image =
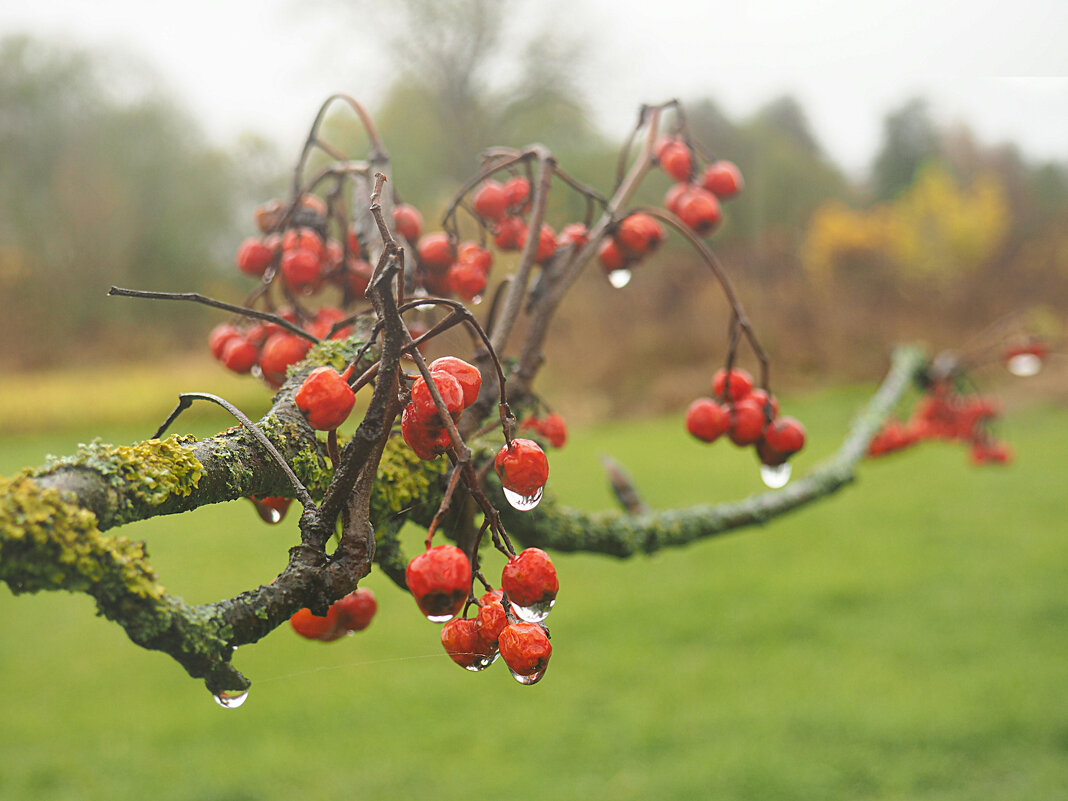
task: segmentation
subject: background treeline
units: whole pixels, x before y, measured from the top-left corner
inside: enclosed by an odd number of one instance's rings
[[[1035,163],[1011,144],[984,144],[965,127],[940,128],[923,99],[911,100],[885,117],[879,150],[865,175],[847,175],[817,140],[798,101],[782,96],[742,119],[731,119],[709,98],[684,99],[692,132],[715,155],[738,163],[747,183],[741,196],[727,203],[724,225],[712,239],[773,358],[778,383],[804,381],[806,376],[871,377],[881,371],[886,347],[900,339],[926,339],[936,346],[960,344],[986,323],[1010,311],[1029,309],[1053,333],[1068,302],[1068,169],[1064,163]],[[154,83],[143,66],[19,37],[0,40],[0,333],[0,366],[7,370],[55,367],[91,360],[157,359],[204,346],[205,333],[218,316],[190,306],[110,300],[104,296],[110,284],[204,292],[239,301],[247,288],[231,265],[234,248],[253,228],[249,212],[254,204],[282,191],[294,156],[253,135],[225,149],[208,142],[193,120]],[[452,23],[476,28],[474,39],[410,35],[398,79],[372,113],[395,162],[395,184],[404,199],[421,207],[430,227],[456,187],[472,172],[483,147],[543,141],[574,176],[608,193],[624,131],[605,136],[584,109],[575,47],[556,37],[535,37],[513,57],[515,80],[504,86],[487,78],[501,29],[492,5],[460,3],[481,13]],[[679,241],[669,241],[656,257],[641,265],[626,290],[615,290],[592,268],[568,301],[550,357],[552,384],[608,398],[620,409],[639,403],[678,403],[698,392],[726,338],[726,308],[710,278]],[[557,226],[583,215],[584,202],[561,187],[549,219]],[[340,114],[329,122],[330,135],[354,149],[362,146],[352,121]],[[638,202],[659,204],[669,180],[652,174]],[[435,5],[409,2],[405,13],[433,14]]]

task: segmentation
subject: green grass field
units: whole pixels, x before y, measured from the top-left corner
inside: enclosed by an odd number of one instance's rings
[[[379,595],[380,613],[368,631],[332,645],[301,641],[286,628],[236,653],[235,662],[254,682],[248,702],[238,711],[224,711],[168,657],[136,648],[81,595],[15,596],[0,587],[0,798],[219,801],[308,798],[701,799],[931,799],[1055,799],[1068,797],[1068,530],[1065,524],[1068,410],[1041,406],[1006,419],[1002,432],[1018,452],[1009,468],[972,468],[962,447],[934,444],[862,466],[858,482],[838,495],[769,525],[650,558],[558,557],[562,594],[550,621],[555,651],[547,678],[531,689],[516,684],[500,664],[482,675],[464,672],[443,656],[436,627],[421,619],[412,601],[376,574],[366,582]],[[552,457],[551,490],[571,503],[594,509],[611,505],[597,458],[603,451],[624,462],[653,506],[733,499],[761,490],[754,459],[723,444],[705,448],[684,436],[679,418],[577,430],[567,448]],[[296,526],[267,526],[242,502],[130,527],[125,535],[145,539],[164,584],[190,601],[209,601],[268,579],[282,566]],[[811,446],[797,461],[802,472],[834,449],[864,391],[841,390],[785,403],[809,426]],[[79,436],[7,436],[0,444],[0,474],[40,462],[46,452],[68,453]],[[150,434],[152,423],[96,432],[119,443]],[[198,420],[201,434],[224,420]]]

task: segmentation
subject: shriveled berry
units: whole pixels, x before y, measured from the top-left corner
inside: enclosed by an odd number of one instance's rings
[[[567,438],[567,429],[566,422],[562,416],[556,413],[551,413],[544,419],[540,421],[539,429],[541,434],[548,439],[550,444],[555,448],[562,448],[566,444]]]
[[[473,670],[480,669],[493,658],[496,646],[480,637],[476,618],[456,618],[447,622],[443,627],[441,633],[442,644],[451,659],[462,667]]]
[[[294,613],[290,619],[291,626],[298,634],[306,638],[327,642],[333,641],[344,635],[346,630],[340,623],[340,614],[333,604],[325,617],[313,614],[310,609],[303,608]]]
[[[335,602],[331,608],[336,608],[339,616],[339,622],[347,631],[361,631],[367,628],[370,624],[377,611],[377,600],[372,590],[363,588],[357,589]]]
[[[447,356],[433,360],[429,366],[431,373],[443,372],[453,376],[459,383],[463,392],[463,407],[467,408],[477,400],[482,381],[481,373],[476,367],[457,357]]]
[[[548,604],[555,600],[559,587],[556,570],[547,552],[537,548],[527,548],[516,556],[509,559],[502,571],[501,585],[511,602],[521,607],[530,607],[541,604]]]
[[[443,427],[439,425],[427,423],[419,419],[413,404],[409,403],[403,410],[401,418],[401,432],[404,440],[420,459],[431,460],[443,453],[448,444],[447,433]]]
[[[517,438],[512,440],[511,445],[505,444],[495,457],[495,469],[504,487],[524,497],[532,496],[546,484],[549,472],[548,461],[539,445],[532,440]]]
[[[502,592],[498,590],[484,594],[480,602],[479,610],[476,619],[479,637],[487,643],[496,645],[501,632],[508,624],[507,616],[502,601]]]
[[[354,392],[347,382],[333,367],[323,366],[312,370],[304,380],[294,397],[296,405],[307,418],[313,429],[328,431],[337,428],[346,420],[355,402]]]
[[[307,227],[289,228],[285,233],[282,240],[282,248],[284,252],[289,252],[302,249],[307,250],[314,254],[317,261],[322,258],[324,247],[323,240],[314,229]]]
[[[487,284],[486,273],[476,265],[470,262],[457,261],[449,269],[447,278],[450,291],[463,300],[469,302],[480,296],[485,290]]]
[[[470,563],[463,551],[454,545],[440,545],[423,552],[410,561],[406,570],[406,583],[422,612],[434,622],[442,622],[456,615],[463,606],[469,592],[472,576]]]
[[[410,242],[416,242],[421,235],[423,228],[423,219],[418,209],[409,204],[401,203],[394,207],[393,212],[395,227],[398,233]]]
[[[284,251],[281,262],[281,272],[288,287],[296,293],[314,287],[320,277],[320,257],[310,250],[303,247]]]
[[[259,360],[259,365],[265,379],[270,385],[279,386],[284,382],[288,367],[302,360],[306,354],[311,344],[308,340],[286,332],[278,332],[270,336],[265,343],[260,353]]]
[[[509,209],[513,211],[522,211],[530,197],[530,183],[525,177],[519,176],[514,176],[508,180],[503,184],[503,188]]]
[[[452,374],[445,372],[432,373],[430,373],[447,410],[451,415],[456,416],[464,409],[464,391],[459,381]],[[411,400],[417,418],[425,423],[443,424],[436,405],[425,380],[421,375],[416,379],[411,392]]]
[[[498,642],[501,656],[512,671],[521,676],[532,676],[542,673],[546,668],[552,652],[552,646],[543,627],[535,623],[519,622],[510,624],[501,632]]]

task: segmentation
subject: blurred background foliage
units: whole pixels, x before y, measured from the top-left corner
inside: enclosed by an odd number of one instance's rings
[[[746,179],[745,191],[726,206],[725,221],[712,240],[775,361],[776,384],[803,385],[809,378],[870,379],[882,371],[887,346],[900,339],[925,339],[937,346],[953,345],[1008,311],[1044,306],[1055,326],[1062,322],[1053,310],[1068,308],[1068,167],[1062,163],[1035,163],[1011,144],[980,143],[964,125],[939,129],[923,99],[910,100],[884,119],[881,144],[866,174],[846,174],[813,134],[799,101],[784,95],[743,119],[730,119],[711,98],[683,98],[692,132],[714,156],[736,161]],[[295,156],[254,134],[225,147],[212,143],[154,80],[149,69],[121,58],[19,37],[0,40],[0,226],[1,365],[7,370],[40,370],[89,363],[167,360],[205,351],[206,332],[219,316],[188,305],[143,303],[105,298],[109,285],[199,291],[237,302],[249,288],[232,267],[233,251],[253,230],[251,207],[283,191]],[[565,34],[528,29],[520,42],[505,37],[504,6],[483,0],[407,1],[388,10],[397,78],[372,113],[393,159],[397,192],[422,210],[430,229],[485,147],[544,142],[565,170],[604,192],[610,192],[625,131],[600,132],[586,111],[582,48]],[[691,397],[712,370],[708,354],[720,353],[726,338],[726,308],[704,270],[679,241],[670,241],[655,258],[640,266],[628,289],[616,292],[591,268],[565,306],[549,356],[548,386],[557,392],[617,413],[663,410]],[[353,119],[339,112],[328,119],[328,136],[356,155],[366,146]],[[561,185],[549,214],[556,228],[583,215],[585,202]],[[659,204],[670,183],[654,170],[636,201]],[[510,264],[502,258],[494,274],[505,275]]]

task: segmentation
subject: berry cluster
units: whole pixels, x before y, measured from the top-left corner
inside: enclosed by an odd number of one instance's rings
[[[904,423],[896,419],[889,420],[869,443],[868,456],[875,457],[902,450],[926,440],[958,441],[970,445],[971,461],[976,464],[1005,464],[1011,461],[1012,453],[1008,445],[993,438],[989,430],[989,424],[998,414],[998,409],[989,399],[974,395],[961,395],[943,381],[932,384],[918,401],[909,420]]]
[[[253,216],[261,235],[246,238],[236,251],[235,264],[239,271],[260,281],[260,286],[250,297],[265,308],[317,338],[349,336],[351,329],[340,325],[347,315],[334,305],[323,303],[316,311],[305,308],[303,303],[310,296],[323,296],[328,289],[340,294],[342,308],[363,296],[373,271],[354,232],[347,228],[331,237],[329,221],[338,217],[320,197],[305,193],[296,203],[287,205],[276,199],[257,207]],[[227,368],[238,373],[252,373],[260,377],[274,390],[285,380],[288,367],[304,358],[312,341],[274,323],[244,320],[238,323],[224,323],[215,327],[209,336],[209,346],[214,356]],[[269,292],[272,288],[282,295],[283,302],[277,305]]]
[[[753,445],[763,466],[773,468],[785,465],[790,457],[802,449],[805,441],[805,430],[801,423],[791,417],[778,415],[779,407],[777,400],[764,389],[755,388],[752,376],[744,369],[719,370],[713,376],[713,398],[705,397],[699,398],[690,405],[686,417],[686,429],[696,438],[709,444],[725,434],[736,445],[741,447]],[[765,474],[766,483],[770,478]]]
[[[426,460],[432,459],[445,452],[450,444],[449,434],[425,379],[421,376],[415,380],[411,390],[411,400],[404,408],[401,419],[401,432],[405,441],[420,458]],[[481,375],[476,367],[456,357],[442,357],[429,364],[431,377],[446,407],[454,422],[458,421],[462,412],[476,401],[481,387]]]
[[[677,182],[667,193],[663,204],[701,237],[710,234],[718,225],[722,216],[720,200],[732,198],[742,190],[744,183],[740,172],[736,165],[727,160],[715,160],[700,169],[694,152],[685,140],[675,137],[661,139],[656,148],[656,158],[662,170]]]
[[[315,615],[309,608],[301,608],[290,619],[290,624],[297,633],[305,638],[328,642],[336,640],[346,635],[366,629],[370,624],[377,610],[377,603],[374,593],[368,589],[359,588],[332,604],[329,608],[326,616]]]
[[[473,618],[456,617],[446,622],[441,633],[442,645],[453,661],[468,670],[479,671],[489,667],[501,655],[518,682],[533,685],[544,675],[552,650],[547,629],[541,623],[554,605],[559,586],[555,569],[548,555],[539,549],[529,548],[510,558],[503,571],[501,590],[488,590],[477,602],[477,613]],[[414,568],[414,579],[421,581],[423,572],[435,572],[430,563],[426,562]],[[414,559],[408,570],[410,576],[416,563]],[[431,553],[449,545],[425,552]]]

